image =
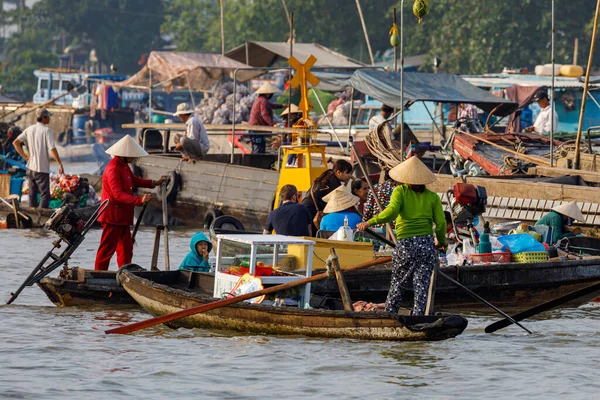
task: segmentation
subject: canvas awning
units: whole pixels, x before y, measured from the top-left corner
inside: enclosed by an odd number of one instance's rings
[[[404,96],[405,104],[420,101],[430,101],[444,103],[470,103],[487,112],[499,106],[493,115],[502,116],[507,115],[515,111],[519,107],[517,103],[496,96],[469,83],[456,74],[441,74],[410,72],[404,72]],[[353,88],[391,107],[400,108],[400,72],[373,70],[357,70],[351,74],[347,74],[347,80],[340,74],[332,75],[330,80],[328,75],[317,72],[315,73],[321,80],[321,85],[328,90],[341,90],[349,88]]]
[[[274,65],[278,61],[286,62],[290,55],[290,47],[289,43],[283,42],[272,42],[250,41],[245,44],[233,49],[226,54],[227,57],[254,67],[269,67]],[[301,62],[304,63],[310,55],[314,55],[317,60],[314,66],[318,68],[347,69],[351,69],[360,67],[365,65],[359,62],[319,44],[315,43],[293,43],[293,56]],[[248,60],[246,60],[246,44],[248,47]]]
[[[151,71],[152,88],[157,87],[169,91],[179,88],[195,90],[204,90],[227,76],[233,77],[233,72],[239,68],[247,68],[247,65],[218,54],[206,53],[152,51],[149,56],[146,65],[137,73],[126,80],[111,85],[121,87],[149,88]],[[238,71],[236,76],[238,81],[243,82],[262,74],[262,71]]]

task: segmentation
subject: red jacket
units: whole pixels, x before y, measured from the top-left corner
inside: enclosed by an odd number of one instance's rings
[[[138,187],[153,188],[152,180],[139,178],[135,176],[127,164],[120,157],[114,157],[107,166],[103,174],[102,181],[102,200],[109,199],[109,204],[98,220],[102,223],[117,225],[133,225],[134,207],[142,205],[142,198],[133,195],[133,187]]]

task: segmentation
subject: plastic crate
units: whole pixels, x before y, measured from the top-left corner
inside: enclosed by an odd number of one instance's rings
[[[500,263],[506,263],[511,262],[511,252],[496,252],[494,253],[489,253],[471,254],[470,257],[473,263],[477,264]]]
[[[512,258],[514,262],[523,263],[529,263],[544,262],[548,260],[548,256],[547,252],[522,252],[513,255]]]
[[[6,198],[10,195],[11,183],[11,175],[9,174],[0,174],[0,197]]]

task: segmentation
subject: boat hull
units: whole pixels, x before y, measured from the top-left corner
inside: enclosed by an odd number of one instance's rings
[[[512,263],[440,268],[442,272],[461,283],[497,307],[518,311],[529,308],[600,281],[600,258],[526,264]],[[346,284],[352,298],[366,300],[378,303],[386,300],[391,278],[391,264],[360,271],[353,271],[345,273]],[[437,277],[435,299],[436,310],[450,311],[459,309],[480,310],[489,310],[484,305],[442,277]],[[339,290],[334,279],[312,283],[311,289],[314,294],[339,297]],[[562,307],[576,307],[585,303],[600,295],[598,291]],[[411,307],[413,296],[411,284],[404,295],[403,307]]]
[[[243,303],[239,303],[197,314],[171,322],[168,326],[175,327],[218,329],[257,334],[286,335],[298,335],[325,338],[346,338],[368,340],[415,341],[420,340],[440,340],[454,337],[463,332],[467,325],[467,320],[459,316],[406,317],[391,318],[387,313],[363,313],[323,310],[305,310],[289,307],[273,307]],[[124,271],[121,279],[123,287],[142,307],[154,315],[164,315],[217,300],[210,296],[191,291],[187,291],[149,280],[129,271]]]

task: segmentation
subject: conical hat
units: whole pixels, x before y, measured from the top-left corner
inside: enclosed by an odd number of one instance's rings
[[[552,210],[562,215],[564,215],[578,221],[585,222],[585,218],[579,208],[576,202],[572,202],[568,203],[564,203],[559,206],[554,207]]]
[[[416,185],[425,185],[430,184],[436,181],[436,177],[422,161],[418,159],[418,157],[414,156],[396,166],[390,170],[389,175],[391,178],[400,183]]]
[[[130,135],[126,135],[104,152],[108,154],[115,156],[126,157],[130,157],[134,158],[148,156],[148,154]]]
[[[334,192],[338,190],[344,190],[350,194],[352,194],[351,187],[351,183],[349,182],[346,184],[342,183],[339,187],[332,191],[328,194],[323,197],[322,200],[327,203],[333,195]]]
[[[282,111],[280,115],[283,116],[289,114],[287,113],[292,113],[292,114],[301,112],[295,104],[291,104],[289,108],[288,106],[284,111]],[[290,110],[291,108],[291,111],[287,111]]]
[[[276,93],[280,91],[278,88],[268,81],[267,81],[254,93],[261,94],[272,94]]]
[[[358,204],[360,199],[356,196],[347,191],[347,189],[342,185],[337,189],[333,191],[322,199],[327,202],[327,204],[323,211],[326,213],[332,213],[346,210],[347,209]]]

